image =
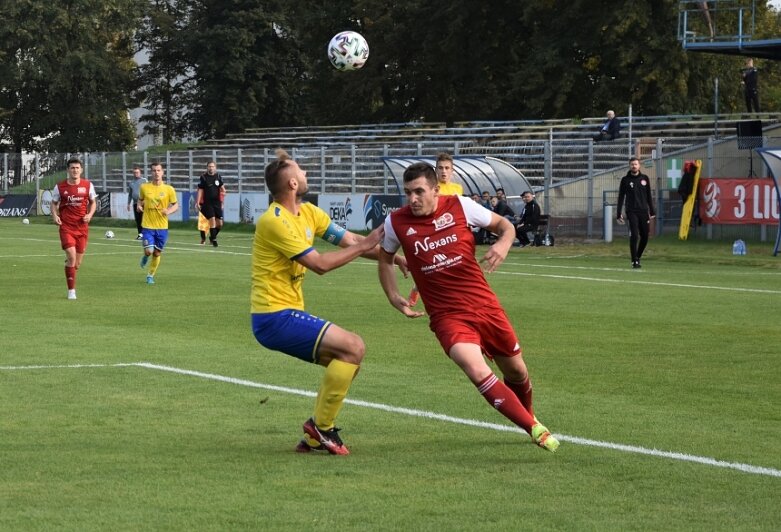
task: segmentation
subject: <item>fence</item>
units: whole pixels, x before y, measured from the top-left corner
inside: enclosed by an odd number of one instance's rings
[[[311,192],[327,194],[396,194],[398,188],[383,163],[383,157],[433,157],[442,150],[458,155],[482,155],[500,158],[520,169],[534,187],[544,213],[551,215],[550,230],[558,236],[602,238],[604,204],[615,204],[619,179],[626,173],[628,157],[638,155],[643,161],[643,170],[652,180],[659,212],[657,233],[677,230],[680,213],[676,194],[677,182],[684,159],[704,159],[704,176],[721,177],[767,176],[767,170],[753,150],[741,150],[735,137],[677,137],[640,137],[629,143],[617,141],[596,143],[590,140],[576,139],[507,141],[501,140],[403,143],[374,146],[351,144],[292,148],[291,154],[307,172]],[[79,155],[84,162],[85,174],[101,192],[126,192],[135,164],[147,175],[150,162],[163,162],[166,166],[166,181],[181,191],[194,191],[208,161],[216,161],[229,193],[266,192],[262,171],[275,156],[273,150],[244,148],[156,152],[88,153]],[[70,154],[2,154],[2,194],[34,193],[54,186],[55,181],[65,178],[66,162]],[[710,227],[708,236],[731,236],[735,228]],[[766,238],[774,229],[763,226],[752,229],[750,237]],[[781,146],[779,137],[762,137],[758,145]],[[514,206],[520,209],[519,199]]]

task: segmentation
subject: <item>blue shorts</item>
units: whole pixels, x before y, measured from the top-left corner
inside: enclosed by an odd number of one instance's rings
[[[269,313],[255,313],[251,314],[253,333],[260,344],[269,349],[279,351],[307,362],[318,363],[319,359],[318,351],[321,341],[331,323],[301,310],[287,309],[281,311]]]
[[[164,248],[168,237],[168,229],[154,229],[142,228],[142,244],[143,248],[153,247],[161,252]]]

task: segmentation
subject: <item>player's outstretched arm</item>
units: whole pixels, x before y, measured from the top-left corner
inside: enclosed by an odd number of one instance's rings
[[[347,231],[339,244],[341,247],[352,245],[367,237]],[[406,279],[409,274],[406,258],[404,256],[394,255],[393,260]],[[381,247],[378,245],[361,255],[364,258],[375,260],[379,260]]]
[[[491,222],[486,228],[499,236],[497,241],[489,247],[486,253],[480,261],[483,265],[484,270],[488,273],[494,272],[505,259],[514,240],[515,236],[515,231],[513,225],[505,218],[495,213],[492,213]]]
[[[410,302],[399,293],[397,280],[394,268],[394,258],[396,255],[387,252],[380,247],[378,254],[378,269],[379,279],[388,300],[391,305],[407,317],[414,318],[420,317],[425,314],[420,311],[415,311],[410,307]]]
[[[359,240],[352,240],[353,244],[342,248],[338,250],[321,254],[315,250],[295,259],[296,260],[310,270],[321,275],[346,264],[377,246],[384,234],[384,227],[380,226],[365,237]]]

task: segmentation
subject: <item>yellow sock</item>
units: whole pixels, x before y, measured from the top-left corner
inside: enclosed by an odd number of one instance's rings
[[[345,397],[353,379],[359,369],[359,365],[349,363],[333,359],[326,368],[315,406],[314,419],[317,426],[323,430],[331,430],[334,426],[336,417],[341,409]]]
[[[157,255],[159,256],[152,255],[151,257],[149,269],[149,275],[150,275],[154,276],[159,265],[161,258],[161,256]]]

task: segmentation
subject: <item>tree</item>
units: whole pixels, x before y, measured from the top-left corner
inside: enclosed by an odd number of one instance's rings
[[[130,37],[136,26],[136,2],[132,0],[72,0],[61,2],[25,0],[17,2],[3,3],[3,25],[0,31],[0,52],[2,59],[0,70],[0,105],[6,112],[0,117],[5,135],[11,142],[15,151],[38,150],[73,152],[123,149],[134,142],[134,132],[127,114],[134,75],[133,48]]]
[[[136,94],[146,110],[140,117],[145,133],[156,135],[162,130],[162,141],[166,144],[197,133],[193,124],[196,119],[193,108],[196,96],[195,72],[192,54],[189,49],[190,39],[189,35],[195,2],[191,0],[153,0],[147,6],[141,26],[136,35],[136,42],[149,61],[140,66],[139,88]]]
[[[291,2],[283,0],[200,0],[195,8],[188,34],[190,38],[188,49],[193,63],[198,90],[194,102],[197,119],[195,125],[205,136],[220,136],[252,127],[290,125],[307,122],[305,103],[302,96],[307,86],[307,64],[290,32],[294,22],[289,18]]]

